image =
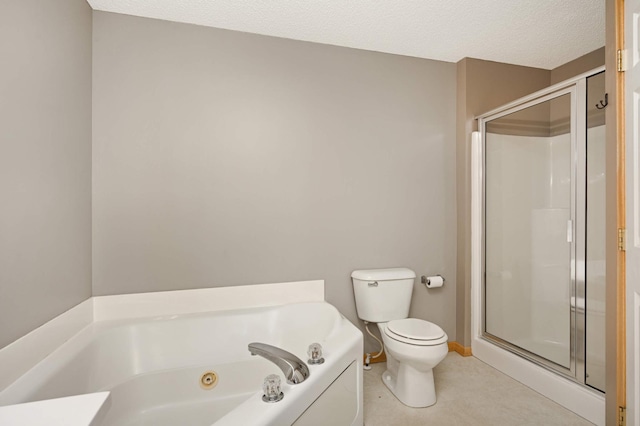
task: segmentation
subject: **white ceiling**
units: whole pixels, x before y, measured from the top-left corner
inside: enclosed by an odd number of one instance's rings
[[[93,9],[240,31],[341,46],[453,62],[469,57],[549,69],[554,68],[604,45],[604,0],[301,0],[87,0]]]

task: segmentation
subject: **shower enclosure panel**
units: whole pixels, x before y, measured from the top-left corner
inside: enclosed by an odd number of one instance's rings
[[[604,66],[531,94],[478,116],[478,131],[472,135],[471,152],[471,306],[472,349],[478,358],[597,424],[604,424],[605,338],[605,114],[606,102]]]
[[[571,119],[576,116],[577,90],[571,87],[513,109],[487,120],[485,130],[485,332],[501,342],[520,348],[553,368],[572,374],[576,371],[573,339],[576,316],[570,305],[576,289],[576,212],[574,208],[577,196],[575,184],[577,177],[576,127],[576,121]]]
[[[479,118],[480,131],[483,136],[484,184],[483,204],[484,232],[482,305],[483,319],[482,337],[516,354],[570,377],[580,383],[604,391],[605,363],[604,357],[605,307],[605,155],[604,72],[595,71],[502,108]]]

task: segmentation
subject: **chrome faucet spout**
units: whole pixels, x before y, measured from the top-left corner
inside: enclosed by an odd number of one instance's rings
[[[285,376],[288,384],[298,384],[304,381],[309,375],[309,370],[307,365],[297,357],[289,352],[274,346],[263,343],[256,342],[248,344],[248,349],[252,355],[258,355],[274,363],[281,369]]]

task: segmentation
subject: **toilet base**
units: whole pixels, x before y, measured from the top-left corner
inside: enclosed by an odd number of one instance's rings
[[[417,408],[427,407],[436,403],[436,397],[433,372],[433,369],[422,371],[417,370],[409,365],[387,358],[388,368],[382,375],[382,380],[384,383],[400,402],[410,407]]]

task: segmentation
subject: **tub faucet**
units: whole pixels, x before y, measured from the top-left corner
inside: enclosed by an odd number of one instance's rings
[[[296,356],[284,350],[274,346],[262,343],[255,342],[248,345],[248,349],[252,355],[258,355],[276,364],[283,372],[288,384],[298,384],[304,381],[309,375],[309,370],[306,364]]]

